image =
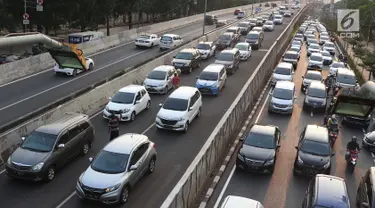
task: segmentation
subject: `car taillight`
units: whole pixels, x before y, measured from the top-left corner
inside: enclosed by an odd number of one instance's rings
[[[152,143],[153,148],[156,148],[156,144],[154,143]]]

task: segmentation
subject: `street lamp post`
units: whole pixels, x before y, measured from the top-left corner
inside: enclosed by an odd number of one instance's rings
[[[205,0],[204,12],[203,21],[203,28],[202,32],[203,30],[202,35],[205,35],[205,30],[206,16],[207,4],[207,0]]]

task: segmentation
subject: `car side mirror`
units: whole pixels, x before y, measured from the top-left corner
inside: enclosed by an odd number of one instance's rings
[[[331,153],[331,156],[335,156],[335,153]]]
[[[192,111],[194,108],[193,107],[189,107],[189,111]]]
[[[299,147],[297,146],[294,147],[296,148],[294,149],[299,150]]]
[[[278,150],[281,146],[279,143],[277,146],[277,148]]]
[[[65,144],[59,144],[58,147],[58,149],[62,149],[65,148]]]
[[[108,96],[108,100],[111,100],[113,98],[109,97]]]
[[[304,76],[301,77],[304,79]]]
[[[162,107],[164,105],[161,103],[159,103],[159,107]]]
[[[132,165],[129,169],[130,171],[137,170],[138,169],[138,165],[136,164]]]
[[[90,163],[93,161],[93,157],[89,157],[88,159]]]
[[[135,104],[139,104],[140,102],[140,100],[136,100],[135,103]]]
[[[22,141],[25,141],[26,137],[21,137]]]

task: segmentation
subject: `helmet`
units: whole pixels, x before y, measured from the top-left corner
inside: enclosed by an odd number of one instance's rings
[[[356,136],[352,136],[352,141],[357,141],[357,137]]]
[[[332,115],[332,119],[336,119],[336,115]]]

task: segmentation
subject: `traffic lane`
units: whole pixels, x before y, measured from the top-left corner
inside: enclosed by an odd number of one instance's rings
[[[254,51],[252,57],[246,62],[242,62],[238,71],[232,76],[228,78],[226,86],[219,97],[203,96],[203,107],[202,116],[191,124],[187,134],[183,134],[176,132],[158,131],[153,127],[145,133],[157,146],[158,155],[157,166],[154,174],[143,179],[139,183],[132,191],[128,206],[131,207],[156,207],[160,205],[182,175],[204,143],[215,126],[232,102],[239,91],[250,76],[255,68],[266,53],[265,51]],[[62,207],[92,207],[95,205],[91,203],[83,205],[78,197],[74,196]],[[186,79],[189,84],[194,86],[196,80],[195,76],[199,74],[200,70],[195,70],[192,76],[187,75]],[[274,41],[280,33],[280,31],[276,31],[265,36],[267,41]],[[106,127],[102,126],[95,126],[97,133],[101,132],[106,134]],[[214,62],[211,58],[206,64]],[[149,118],[152,122],[155,117],[153,116]],[[201,129],[200,126],[204,126],[204,130]],[[101,207],[100,203],[97,207]],[[148,199],[146,202],[144,199]]]

